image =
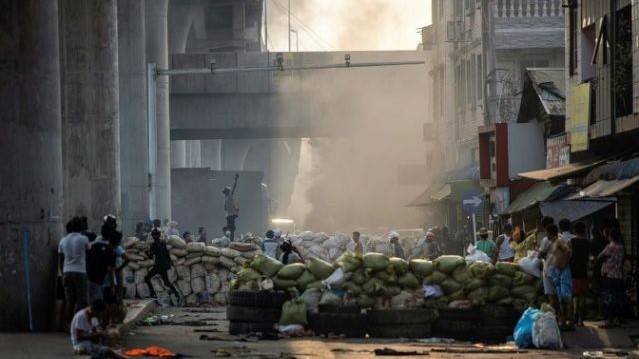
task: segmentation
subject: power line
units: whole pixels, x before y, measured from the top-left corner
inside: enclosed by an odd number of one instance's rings
[[[291,13],[291,17],[296,21],[299,26],[301,26],[303,31],[307,32],[309,36],[313,40],[319,45],[329,49],[333,49],[336,48],[332,44],[325,40],[318,34],[300,18],[293,13]],[[288,9],[277,0],[272,0],[275,5],[279,8],[279,10],[285,13],[288,13]]]

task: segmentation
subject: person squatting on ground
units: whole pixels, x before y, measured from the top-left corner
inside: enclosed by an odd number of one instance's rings
[[[66,301],[65,314],[65,322],[69,323],[75,313],[88,305],[88,280],[86,266],[86,254],[89,247],[89,242],[87,237],[82,234],[83,226],[81,219],[78,217],[73,217],[66,225],[66,229],[67,235],[60,241],[58,249],[59,257],[59,266],[60,270],[63,274],[63,281],[64,293]]]
[[[179,303],[181,301],[181,296],[174,286],[170,281],[168,277],[168,271],[171,267],[171,263],[170,254],[167,248],[164,240],[162,240],[162,234],[159,229],[155,228],[151,231],[151,236],[153,240],[150,246],[149,254],[149,258],[153,258],[154,262],[153,266],[144,279],[145,282],[148,286],[152,297],[157,299],[157,296],[150,279],[159,274],[165,286],[169,288],[176,297]]]
[[[226,215],[226,225],[223,229],[223,232],[230,232],[230,241],[233,241],[236,228],[235,222],[239,214],[239,209],[236,205],[234,200],[234,196],[237,185],[237,181],[239,177],[239,174],[236,174],[232,188],[227,186],[223,189],[223,193],[225,198],[224,203],[224,208]]]
[[[570,261],[570,266],[572,277],[572,281],[574,312],[575,323],[582,326],[585,313],[584,302],[584,297],[588,290],[588,280],[587,276],[588,264],[590,253],[590,244],[586,236],[586,226],[584,222],[576,222],[574,225],[574,235],[571,239],[572,255]]]
[[[95,300],[91,305],[80,310],[75,314],[71,322],[70,332],[71,342],[75,354],[82,355],[89,355],[93,358],[128,358],[110,348],[100,343],[102,340],[106,339],[110,336],[100,329],[100,325],[99,318],[105,309],[104,303],[100,300]]]

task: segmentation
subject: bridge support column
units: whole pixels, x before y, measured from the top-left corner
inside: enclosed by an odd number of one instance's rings
[[[61,234],[62,182],[62,157],[60,99],[60,76],[58,22],[58,2],[47,0],[8,0],[1,3],[0,40],[0,119],[0,160],[4,167],[0,197],[0,234],[1,238],[0,263],[0,274],[2,278],[2,289],[0,293],[0,331],[42,331],[53,329],[55,290],[55,271],[57,244]],[[32,317],[33,328],[30,327],[29,313]]]
[[[118,54],[119,78],[120,140],[121,185],[122,207],[122,225],[124,233],[133,233],[136,222],[143,222],[149,218],[149,197],[148,178],[149,168],[146,81],[145,30],[145,8],[144,3],[138,0],[118,0],[117,8],[118,12]]]
[[[118,71],[117,0],[88,1],[60,0],[60,5],[63,35],[61,49],[63,78],[62,85],[64,172],[65,218],[74,215],[86,215],[89,219],[89,225],[93,228],[101,224],[103,216],[110,213],[120,217],[121,204],[120,177],[119,104]]]

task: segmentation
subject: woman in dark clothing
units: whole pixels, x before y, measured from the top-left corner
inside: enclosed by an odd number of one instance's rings
[[[592,275],[590,282],[592,291],[596,294],[597,302],[597,309],[598,319],[603,319],[603,306],[601,292],[601,269],[603,261],[598,259],[599,255],[607,245],[608,241],[604,233],[604,226],[602,221],[598,221],[594,223],[592,231],[592,240],[590,244],[590,253],[592,258],[594,258],[593,264]]]
[[[603,260],[601,271],[602,281],[601,285],[602,289],[602,299],[604,307],[604,316],[606,323],[601,327],[608,328],[618,326],[624,313],[625,305],[625,288],[623,278],[624,250],[623,241],[620,230],[613,226],[606,231],[609,240],[609,244],[605,248],[599,255],[598,259]]]
[[[582,222],[576,222],[574,225],[574,231],[575,237],[571,238],[572,254],[570,261],[570,265],[572,276],[572,280],[575,322],[579,325],[583,325],[584,309],[584,297],[588,289],[588,282],[587,275],[588,263],[590,252],[589,243],[586,237],[586,225]]]

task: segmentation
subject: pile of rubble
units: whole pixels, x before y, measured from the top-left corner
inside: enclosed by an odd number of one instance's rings
[[[187,243],[178,236],[169,236],[166,241],[171,257],[172,267],[168,273],[171,283],[177,283],[178,289],[184,297],[186,306],[207,305],[226,305],[228,300],[228,294],[231,281],[244,264],[250,261],[261,252],[256,244],[232,242],[228,248],[220,248],[197,242]],[[123,270],[123,279],[125,291],[125,298],[146,298],[150,297],[150,291],[143,279],[155,262],[148,255],[149,247],[152,240],[142,241],[134,237],[129,237],[124,245],[129,262]],[[156,276],[151,282],[160,302],[167,303],[171,302],[169,289],[165,287],[160,278]]]

